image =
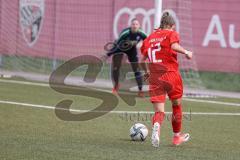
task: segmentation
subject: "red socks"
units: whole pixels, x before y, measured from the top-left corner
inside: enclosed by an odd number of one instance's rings
[[[152,118],[152,125],[155,125],[153,124],[157,122],[161,125],[164,120],[165,117],[165,113],[163,112],[155,112],[154,116]]]
[[[182,106],[180,105],[174,105],[176,106],[172,106],[172,124],[173,132],[175,133],[179,133],[181,132],[182,122]],[[165,113],[163,112],[155,112],[155,113],[152,119],[152,124],[155,125],[153,124],[157,122],[161,125],[162,125],[162,121],[163,123],[165,117]]]
[[[172,106],[172,124],[173,132],[175,133],[179,133],[181,132],[182,122],[182,106],[180,105],[174,105],[176,106]]]

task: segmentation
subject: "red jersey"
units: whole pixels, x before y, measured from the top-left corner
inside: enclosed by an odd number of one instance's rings
[[[153,33],[146,39],[145,39],[141,48],[141,51],[144,56],[148,57],[149,61],[153,63],[162,63],[160,64],[167,68],[167,71],[178,71],[177,52],[171,49],[171,44],[175,43],[177,42],[178,44],[180,40],[179,35],[176,31],[169,30],[165,30],[159,29]]]

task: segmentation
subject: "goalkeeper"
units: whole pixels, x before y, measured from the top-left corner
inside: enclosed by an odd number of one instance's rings
[[[128,56],[128,60],[131,64],[132,69],[135,75],[135,78],[139,89],[138,96],[143,97],[144,95],[142,91],[142,86],[143,84],[140,69],[138,62],[139,62],[138,56],[137,45],[147,38],[147,36],[141,29],[141,27],[139,22],[135,17],[131,22],[131,26],[125,29],[121,32],[119,37],[116,41],[116,46],[118,46],[113,48],[106,54],[105,58],[112,56],[112,78],[114,87],[113,88],[112,92],[116,95],[119,89],[119,77],[123,54],[124,53]]]

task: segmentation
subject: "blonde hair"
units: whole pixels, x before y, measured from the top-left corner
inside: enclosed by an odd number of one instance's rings
[[[175,25],[175,21],[173,17],[171,16],[169,12],[164,12],[161,18],[160,28],[159,26],[160,29],[165,29],[169,27],[173,27],[171,26]]]

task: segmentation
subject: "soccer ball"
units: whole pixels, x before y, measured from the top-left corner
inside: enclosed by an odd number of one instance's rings
[[[147,138],[148,132],[148,130],[146,126],[140,123],[137,123],[133,125],[130,129],[130,136],[133,141],[143,141]]]

